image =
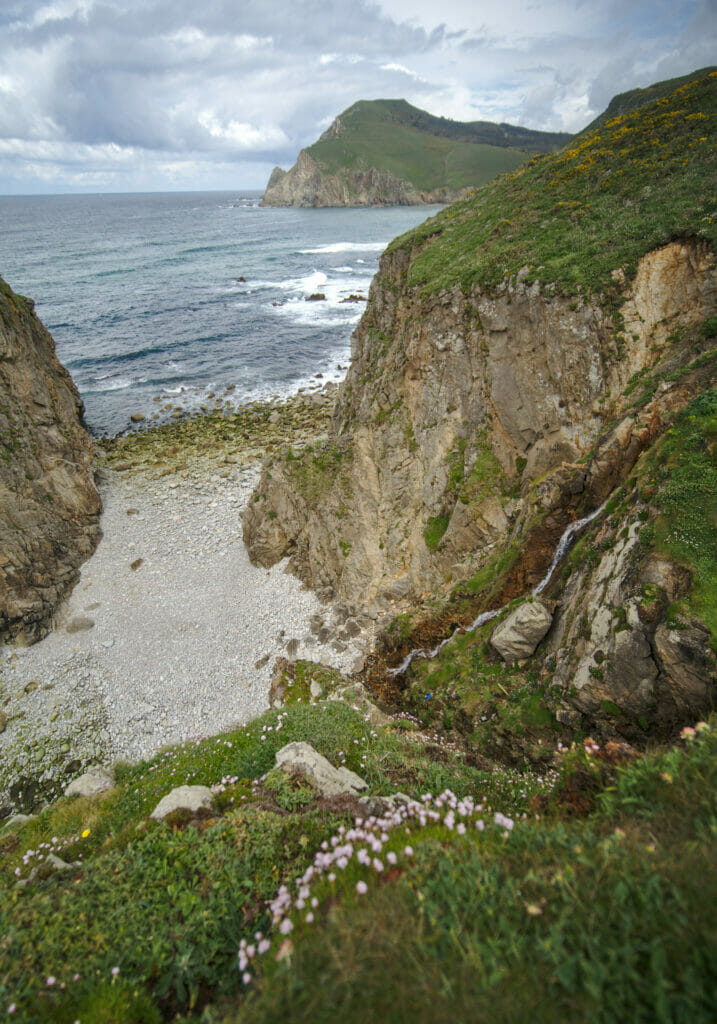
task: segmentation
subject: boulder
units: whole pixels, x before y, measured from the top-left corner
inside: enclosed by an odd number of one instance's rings
[[[531,656],[550,628],[553,618],[552,614],[543,602],[537,600],[526,602],[514,610],[493,632],[490,639],[491,644],[506,662],[512,662]]]
[[[181,786],[174,789],[168,794],[163,797],[150,815],[152,819],[161,820],[178,810],[186,810],[196,812],[202,809],[211,809],[213,804],[213,793],[208,787],[199,785]]]
[[[292,742],[279,750],[276,754],[276,766],[285,773],[300,772],[323,797],[331,797],[343,794],[355,795],[368,789],[367,783],[355,773],[344,767],[336,768],[309,743],[301,742]]]
[[[112,788],[114,784],[113,775],[103,768],[95,768],[73,780],[65,789],[65,795],[87,797],[96,795]]]

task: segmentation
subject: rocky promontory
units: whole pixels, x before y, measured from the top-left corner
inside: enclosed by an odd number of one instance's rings
[[[32,301],[16,294],[0,278],[0,640],[14,638],[31,643],[45,635],[57,605],[78,579],[80,566],[95,548],[101,534],[98,522],[101,505],[92,472],[92,443],[82,423],[83,405],[70,376],[57,359],[53,339],[34,313]]]
[[[338,116],[314,144],[300,151],[297,161],[288,171],[275,167],[260,205],[308,207],[415,205],[441,204],[455,202],[499,173],[514,169],[534,154],[553,151],[571,138],[567,134],[542,132],[511,125],[486,122],[457,122],[430,114],[402,100],[359,101]]]
[[[264,206],[325,207],[354,206],[409,206],[452,203],[465,195],[471,188],[451,189],[446,186],[430,189],[418,189],[410,182],[396,176],[388,170],[372,167],[365,169],[341,168],[332,173],[325,172],[307,150],[302,150],[295,165],[288,172],[278,167],[273,170],[261,203]]]

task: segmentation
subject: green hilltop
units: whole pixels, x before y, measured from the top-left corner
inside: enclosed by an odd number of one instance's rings
[[[613,272],[620,269],[629,280],[642,254],[679,238],[700,238],[714,247],[717,240],[716,196],[717,154],[714,120],[717,109],[717,72],[712,71],[698,78],[690,77],[671,92],[655,85],[656,100],[606,120],[602,125],[584,133],[559,152],[531,158],[529,163],[489,184],[392,242],[389,250],[407,248],[418,251],[411,267],[409,283],[433,292],[459,284],[466,292],[475,287],[493,287],[520,271],[526,280],[553,283],[565,294],[606,291],[615,286]]]
[[[319,166],[330,174],[343,168],[358,169],[376,168],[388,171],[418,188],[428,190],[444,187],[455,189],[484,184],[497,174],[514,169],[525,161],[530,154],[552,151],[565,144],[572,136],[562,133],[546,133],[509,125],[486,122],[457,122],[432,115],[400,99],[383,99],[371,101],[359,101],[346,110],[308,151]]]

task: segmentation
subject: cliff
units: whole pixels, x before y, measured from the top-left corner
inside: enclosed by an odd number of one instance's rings
[[[261,205],[310,207],[366,205],[415,205],[453,202],[501,172],[514,169],[532,154],[554,150],[571,138],[566,134],[538,132],[515,126],[485,122],[462,123],[435,117],[401,100],[360,101],[341,114],[313,145],[301,151],[296,164],[288,171],[273,169]]]
[[[253,559],[267,566],[289,553],[294,571],[324,595],[407,610],[461,591],[479,611],[525,595],[541,579],[564,527],[623,487],[641,456],[648,458],[678,415],[713,384],[717,280],[707,182],[715,168],[715,75],[711,73],[585,136],[574,148],[538,160],[393,242],[384,256],[365,313],[352,339],[352,364],[335,409],[332,436],[321,450],[288,454],[268,465],[244,518],[245,539]],[[685,548],[676,561],[688,567],[688,583],[676,568],[651,569],[670,548],[665,539],[639,550],[646,575],[629,574],[619,558],[602,566],[602,589],[590,590],[594,558],[570,582],[568,610],[555,627],[564,668],[559,685],[573,693],[566,711],[598,715],[605,700],[622,709],[633,726],[641,719],[668,729],[688,713],[710,706],[715,694],[708,639],[717,630],[704,573]],[[638,612],[629,602],[661,571],[664,594],[687,599],[688,622],[695,621],[691,658],[703,666],[692,685],[664,671],[674,639],[659,633],[669,600],[646,632],[615,638],[608,624],[615,608],[636,628]],[[660,522],[659,506],[640,506],[632,484],[631,513],[620,524],[635,563],[636,516]],[[614,678],[590,659],[610,645],[612,661],[637,666],[642,655],[646,672],[628,680],[622,669]],[[694,698],[681,706],[677,690],[693,686]],[[700,155],[692,164],[683,158],[692,148]]]
[[[33,302],[16,294],[0,278],[0,548],[0,638],[34,642],[47,632],[55,607],[77,580],[82,562],[92,553],[100,537],[98,521],[101,506],[91,470],[92,444],[82,424],[82,404],[72,379],[56,358],[54,342],[33,311]]]
[[[419,190],[409,182],[394,175],[388,170],[375,168],[361,169],[342,168],[332,173],[327,173],[307,150],[302,150],[295,165],[288,172],[277,167],[273,171],[261,202],[263,206],[319,207],[424,205],[454,202],[465,194],[470,188],[451,189],[445,186]]]

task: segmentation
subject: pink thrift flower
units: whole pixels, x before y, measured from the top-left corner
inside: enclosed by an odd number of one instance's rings
[[[366,894],[368,887],[366,883],[361,879],[356,885],[356,889],[358,893],[362,895]]]
[[[282,935],[288,935],[293,929],[293,924],[289,918],[287,918],[282,921],[279,929]]]
[[[49,976],[46,980],[46,986],[50,987],[54,986],[56,982],[56,978],[53,976]]]
[[[409,845],[405,847],[404,853],[406,857],[412,857],[414,852],[412,847]]]

